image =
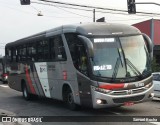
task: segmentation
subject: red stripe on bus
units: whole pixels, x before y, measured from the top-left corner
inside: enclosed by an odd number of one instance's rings
[[[27,65],[25,68],[26,72],[26,78],[30,88],[32,94],[36,94],[35,90],[32,83],[28,69]]]
[[[111,90],[124,88],[124,85],[126,84],[102,84],[104,85],[100,85],[99,87],[104,89]]]
[[[67,80],[67,71],[64,70],[63,73],[63,79],[66,80]]]

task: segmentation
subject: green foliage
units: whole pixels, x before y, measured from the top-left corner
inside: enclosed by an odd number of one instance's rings
[[[160,65],[156,62],[156,58],[154,56],[151,64],[152,68],[152,72],[160,72]]]

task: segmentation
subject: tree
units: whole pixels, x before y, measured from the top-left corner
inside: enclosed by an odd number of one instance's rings
[[[160,72],[160,65],[156,62],[156,58],[154,56],[153,59],[151,63],[152,71],[153,72]]]

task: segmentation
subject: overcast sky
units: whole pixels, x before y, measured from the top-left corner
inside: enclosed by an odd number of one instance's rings
[[[64,8],[57,6],[59,4],[53,4],[54,6],[42,5],[34,3],[31,3],[31,5],[25,6],[20,5],[20,0],[0,0],[0,54],[4,55],[4,48],[5,44],[36,33],[62,25],[66,24],[70,24],[84,22],[93,22],[93,12],[91,11],[86,11],[70,9]],[[110,14],[111,11],[105,11],[110,13],[102,13],[96,12],[96,19],[103,17],[105,17],[106,21],[106,22],[113,23],[119,23],[128,24],[130,25],[136,23],[153,18],[158,19],[160,18],[160,16],[158,17],[153,16],[155,15],[144,16],[136,14],[128,15],[130,14],[125,13],[125,15],[119,14]],[[127,0],[55,0],[58,1],[72,3],[85,5],[102,7],[116,9],[120,9],[127,10]],[[137,12],[138,11],[160,13],[160,6],[152,5],[136,5]],[[136,2],[155,2],[160,4],[160,0],[136,0]],[[37,14],[40,10],[41,12],[44,16],[37,16]],[[33,2],[38,2],[38,0],[30,0]]]

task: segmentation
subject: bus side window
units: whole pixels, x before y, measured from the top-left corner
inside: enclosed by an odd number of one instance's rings
[[[19,54],[19,47],[15,47],[17,48],[16,57],[16,62],[19,62],[20,61]]]
[[[83,74],[88,75],[87,69],[88,71],[87,67],[88,63],[87,65],[87,55],[86,50],[83,44],[79,38],[78,39],[77,34],[69,33],[67,34],[65,34],[65,35],[68,45],[71,55],[73,63],[76,69],[83,73]]]
[[[11,62],[11,49],[7,48],[6,51],[6,56],[8,61]]]
[[[78,68],[78,62],[77,53],[76,48],[77,50],[76,43],[77,43],[76,34],[68,33],[70,34],[65,34],[65,37],[69,48],[73,63],[76,69]]]
[[[15,48],[11,48],[11,61],[14,62],[15,62],[16,58],[15,52]]]
[[[19,62],[20,60],[20,49],[18,45],[17,50],[16,62]]]
[[[32,45],[28,45],[27,50],[28,57],[28,61],[36,61],[36,44],[30,44]]]
[[[17,51],[16,47],[12,49],[13,53],[13,62],[17,62]]]
[[[38,56],[38,61],[48,61],[49,59],[49,42],[46,40],[41,40],[43,41],[39,41],[38,44],[38,48],[37,52]]]
[[[38,61],[43,61],[43,41],[39,41],[37,47],[37,53]]]
[[[55,47],[54,42],[54,38],[50,38],[49,42],[50,40],[50,45],[49,43],[50,47],[50,58],[51,60],[55,60],[55,49],[54,45]]]
[[[45,61],[49,60],[50,56],[49,58],[49,41],[48,40],[44,40],[43,43],[43,48],[44,60],[47,60]]]
[[[58,60],[66,60],[66,55],[65,50],[61,36],[58,36],[54,37],[54,43],[55,55],[55,59]]]
[[[88,62],[87,64],[87,55],[86,50],[83,44],[84,43],[77,43],[77,50],[78,60],[78,64],[79,68],[78,66],[80,72],[81,72],[86,75],[88,75],[88,71],[87,66]]]
[[[22,46],[20,46],[19,54],[20,60],[21,61],[26,61],[26,46],[24,45]]]
[[[32,61],[32,47],[31,46],[27,46],[27,56],[28,54],[27,59],[28,61]]]

